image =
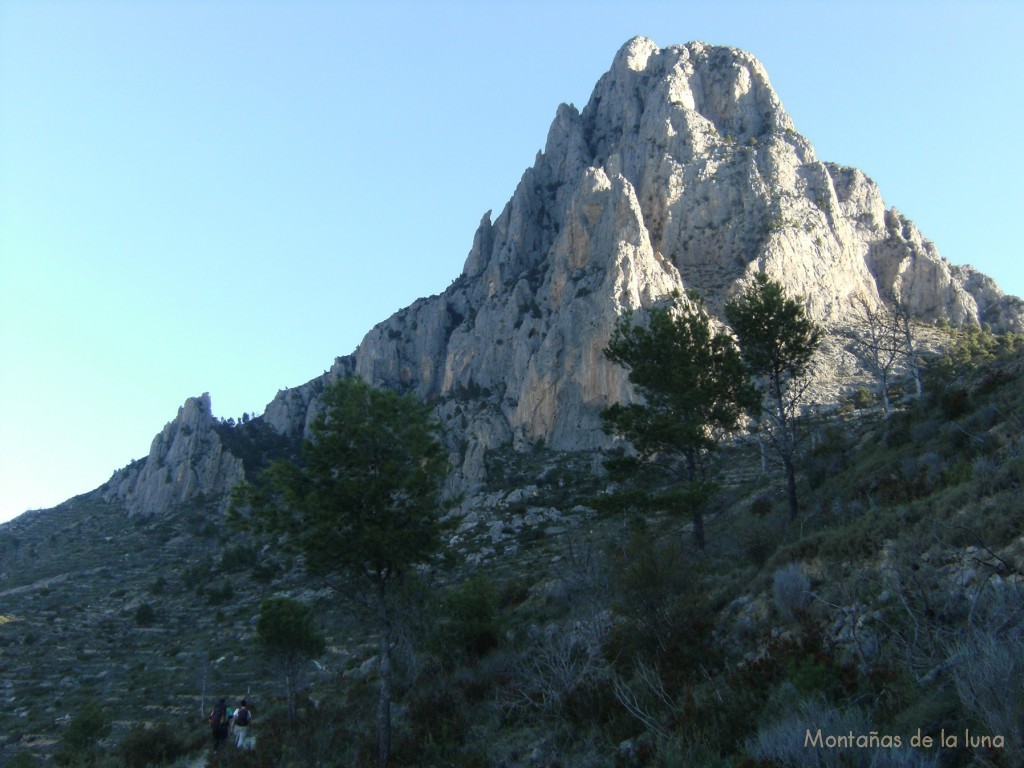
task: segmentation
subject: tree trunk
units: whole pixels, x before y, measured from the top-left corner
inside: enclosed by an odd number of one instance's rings
[[[391,651],[391,622],[387,604],[386,583],[382,578],[378,583],[378,616],[380,637],[379,642],[379,670],[378,729],[378,768],[387,768],[390,758],[391,736],[391,708],[392,686]]]
[[[699,552],[704,552],[705,544],[703,511],[699,506],[695,506],[692,511],[693,526],[692,533],[693,542]],[[695,450],[688,450],[685,455],[688,479],[691,488],[695,485],[696,481],[697,467],[697,459]],[[699,505],[704,502],[698,502]]]
[[[915,386],[916,399],[920,400],[923,394],[922,377],[920,367],[915,361],[912,365],[912,370]]]
[[[790,520],[795,520],[798,514],[798,505],[794,466],[790,456],[784,456],[783,460],[786,478],[786,482]]]
[[[301,662],[298,660],[289,659],[285,661],[286,667],[286,690],[288,714],[289,723],[293,724],[298,721],[296,704],[298,683],[298,667]]]
[[[205,718],[208,710],[206,708],[207,682],[207,676],[209,668],[209,661],[204,659],[201,680],[201,691],[200,714],[200,718]]]

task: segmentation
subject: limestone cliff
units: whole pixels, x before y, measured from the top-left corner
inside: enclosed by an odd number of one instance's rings
[[[998,329],[1024,328],[1024,306],[973,269],[952,267],[900,212],[886,208],[877,185],[858,170],[818,161],[810,142],[797,132],[757,59],[742,51],[696,43],[662,49],[646,38],[633,38],[618,53],[581,113],[567,104],[559,107],[542,151],[497,219],[484,215],[461,275],[443,294],[418,301],[372,329],[352,356],[340,360],[327,376],[354,371],[375,384],[409,390],[440,404],[440,412],[466,449],[462,480],[471,483],[482,472],[480,455],[492,446],[511,442],[517,449],[540,442],[554,449],[578,450],[605,444],[597,413],[609,402],[630,396],[623,371],[605,361],[601,352],[620,313],[653,304],[675,290],[696,290],[715,313],[759,270],[780,279],[793,295],[805,296],[810,314],[831,329],[843,325],[853,298],[907,302],[920,321],[989,322]],[[266,410],[278,430],[295,432],[305,425],[321,381],[279,394]],[[835,367],[845,364],[837,348],[819,373],[823,381],[840,381]]]
[[[413,392],[436,404],[461,467],[452,482],[463,491],[482,481],[486,451],[508,444],[519,450],[540,444],[559,450],[585,450],[607,445],[598,414],[608,403],[632,396],[625,374],[601,353],[620,314],[654,304],[675,291],[697,291],[714,314],[759,271],[783,281],[791,294],[805,297],[810,315],[835,332],[847,322],[853,298],[906,303],[920,322],[989,323],[998,330],[1024,329],[1024,302],[1002,294],[992,280],[968,267],[953,267],[898,210],[886,207],[877,185],[858,170],[820,161],[785,111],[762,65],[745,51],[696,43],[662,49],[640,36],[621,48],[582,112],[565,104],[558,108],[544,147],[498,217],[483,216],[460,277],[442,294],[419,300],[371,329],[353,354],[338,360],[327,374],[276,396],[262,418],[280,434],[295,437],[307,433],[319,393],[329,379],[354,371],[373,384]],[[134,508],[158,511],[195,493],[225,488],[242,470],[207,427],[209,399],[191,401],[157,439],[143,468],[116,478],[114,494]],[[836,394],[856,364],[834,339],[827,341],[816,372],[822,392]]]
[[[244,478],[244,468],[241,460],[225,450],[214,426],[209,393],[204,393],[201,397],[188,399],[179,410],[175,420],[167,424],[153,440],[147,457],[114,474],[103,490],[104,499],[121,501],[130,514],[163,514],[183,503],[194,500],[201,495],[212,498],[222,497],[238,482]]]

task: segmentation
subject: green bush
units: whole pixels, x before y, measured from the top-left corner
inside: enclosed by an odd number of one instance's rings
[[[664,672],[666,687],[675,691],[691,675],[715,667],[719,658],[719,647],[713,642],[714,612],[698,564],[688,558],[686,549],[676,537],[658,541],[646,531],[634,532],[624,550],[616,555],[622,560],[613,564],[615,598],[612,607],[617,617],[607,637],[604,650],[605,656],[623,674],[631,674],[637,661],[655,665]]]
[[[220,586],[210,586],[205,588],[204,592],[210,605],[222,605],[228,602],[233,598],[234,594],[233,588],[230,580],[225,579]]]
[[[973,475],[973,465],[967,458],[962,458],[951,467],[943,474],[943,484],[947,487],[955,487],[971,480]]]
[[[250,751],[228,750],[224,764],[237,768],[317,768],[321,766],[371,766],[375,755],[373,719],[375,708],[374,691],[366,685],[354,685],[345,694],[346,701],[324,700],[318,706],[308,699],[299,703],[299,716],[295,722],[290,722],[285,709],[275,708],[261,713],[258,735],[258,749]],[[363,753],[366,759],[357,758],[357,753]]]
[[[186,754],[189,748],[186,740],[174,726],[166,722],[159,722],[154,727],[135,726],[123,738],[117,751],[127,768],[146,768],[153,765],[162,765]]]
[[[184,586],[188,590],[198,589],[208,582],[209,578],[209,568],[198,564],[188,566],[181,571],[181,575]]]
[[[837,475],[841,473],[848,465],[851,459],[852,446],[849,438],[840,428],[830,427],[823,431],[815,446],[803,460],[803,471],[808,483],[812,489],[816,490],[824,485],[833,483]]]
[[[963,415],[968,411],[970,405],[968,392],[964,389],[960,387],[953,387],[943,392],[939,397],[939,404],[941,412],[946,419],[952,420],[958,418]]]
[[[152,606],[148,603],[142,603],[137,608],[134,615],[134,619],[137,626],[142,627],[150,627],[155,621],[156,617],[156,613]]]
[[[98,751],[98,742],[107,736],[111,729],[110,721],[104,712],[94,704],[86,703],[72,718],[60,740],[60,744],[54,757],[56,764],[63,766],[89,765],[94,762]]]
[[[1004,463],[998,470],[993,481],[993,487],[996,491],[1019,490],[1024,484],[1024,457],[1016,457]]]
[[[436,640],[439,652],[449,661],[461,657],[479,658],[499,645],[503,633],[499,612],[499,596],[492,581],[484,576],[475,576],[450,590],[443,601],[441,608],[441,623]]]
[[[850,400],[857,409],[864,409],[872,407],[876,401],[875,395],[865,387],[862,386],[856,390]]]
[[[37,768],[41,765],[39,761],[28,753],[26,752],[19,752],[11,761],[6,764],[7,768]]]
[[[740,542],[743,553],[750,562],[759,568],[763,566],[779,546],[783,532],[777,521],[766,516],[755,518],[741,527],[739,534]]]
[[[226,548],[221,557],[220,568],[226,573],[232,573],[255,566],[258,561],[257,553],[253,547],[242,544]]]

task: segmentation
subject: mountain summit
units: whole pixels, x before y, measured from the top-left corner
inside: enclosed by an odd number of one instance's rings
[[[742,51],[696,43],[664,49],[637,37],[622,47],[583,110],[559,106],[544,148],[498,217],[483,216],[461,275],[440,295],[419,300],[371,329],[355,351],[303,386],[279,392],[258,418],[216,419],[207,393],[187,400],[142,457],[95,491],[0,525],[0,763],[147,764],[202,748],[212,702],[228,691],[257,703],[257,757],[264,765],[372,760],[373,678],[381,671],[379,627],[354,605],[338,611],[353,585],[320,579],[278,541],[249,536],[223,524],[230,489],[277,458],[294,458],[331,380],[355,372],[374,385],[415,393],[436,408],[453,461],[443,557],[421,574],[394,607],[404,635],[396,723],[404,764],[598,765],[792,763],[805,759],[808,723],[832,724],[834,733],[981,732],[1007,744],[963,746],[961,764],[984,754],[1005,765],[1021,765],[1024,692],[1012,690],[990,710],[978,704],[1011,677],[1003,660],[1022,658],[1020,489],[1024,483],[1024,360],[1019,339],[971,332],[952,339],[931,323],[1024,330],[1024,305],[974,269],[950,266],[859,170],[822,163],[786,114],[760,63]],[[612,439],[601,430],[601,409],[635,396],[625,372],[602,352],[623,312],[658,306],[675,291],[697,291],[720,323],[727,303],[762,272],[780,280],[827,332],[813,363],[813,395],[823,406],[800,456],[801,516],[791,525],[780,519],[779,477],[753,439],[725,443],[708,469],[717,489],[708,500],[708,547],[701,555],[685,541],[691,504],[684,494],[658,492],[634,506],[600,468]],[[828,413],[866,379],[846,337],[865,311],[891,302],[912,310],[919,339],[951,344],[950,365],[930,370],[928,397],[889,418]],[[280,670],[259,660],[261,602],[289,597],[315,610],[327,650],[309,669],[313,687],[298,730],[285,725],[276,690]],[[934,755],[882,746],[858,753],[866,764],[931,764]]]
[[[566,104],[558,108],[543,149],[498,217],[483,216],[461,275],[444,293],[417,301],[373,328],[351,355],[338,359],[328,373],[298,388],[279,392],[261,419],[281,435],[296,437],[306,432],[321,387],[333,377],[354,372],[376,385],[410,391],[436,404],[462,464],[454,482],[464,491],[484,480],[486,451],[509,444],[518,451],[542,444],[554,450],[587,450],[608,444],[598,419],[601,408],[631,395],[625,372],[605,359],[602,352],[617,318],[624,312],[652,305],[675,291],[698,291],[714,315],[759,271],[782,281],[791,295],[805,296],[809,315],[833,331],[843,328],[854,302],[901,301],[920,322],[989,323],[997,330],[1024,330],[1024,302],[1003,295],[992,280],[969,267],[955,267],[895,208],[886,208],[876,184],[859,170],[819,161],[809,140],[797,133],[761,63],[744,51],[697,42],[664,48],[637,36],[621,48],[582,112]],[[139,486],[166,476],[135,467],[136,478],[115,476],[113,495],[144,512],[133,500],[180,498],[181,482],[172,494]],[[827,380],[855,365],[836,345],[818,373]],[[189,492],[223,492],[221,471],[215,488],[186,487]]]

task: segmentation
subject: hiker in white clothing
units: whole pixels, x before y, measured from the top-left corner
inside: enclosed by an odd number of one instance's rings
[[[235,712],[233,718],[233,724],[237,748],[248,747],[247,738],[248,728],[252,720],[252,715],[247,705],[247,701],[242,699],[238,708]]]

